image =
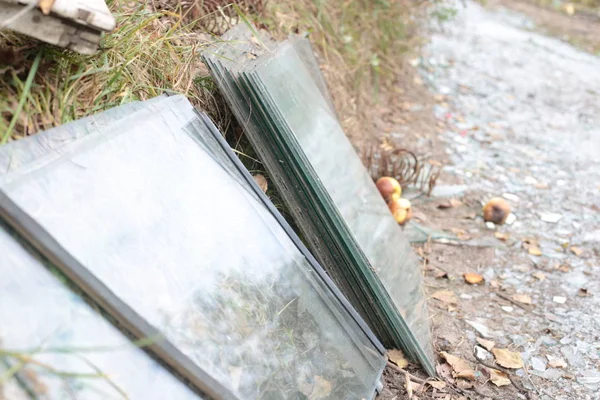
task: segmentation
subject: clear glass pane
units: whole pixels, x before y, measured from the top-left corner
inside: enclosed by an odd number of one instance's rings
[[[341,128],[327,101],[322,95],[301,57],[290,43],[283,43],[277,50],[255,61],[253,67],[242,73],[246,86],[255,89],[257,97],[285,144],[290,147],[287,154],[304,170],[310,185],[323,187],[328,195],[321,198],[321,207],[328,207],[331,201],[348,227],[353,238],[364,253],[386,291],[410,328],[410,332],[405,332],[411,351],[432,369],[433,359],[425,298],[423,291],[420,267],[408,242],[387,208],[370,177]],[[373,277],[373,285],[377,285],[377,277]]]
[[[139,110],[134,123],[130,120],[116,124],[100,135],[92,135],[63,150],[63,157],[52,157],[36,164],[36,168],[6,177],[3,190],[46,229],[71,253],[132,308],[165,333],[167,337],[202,368],[244,398],[295,398],[303,394],[310,397],[320,390],[329,391],[334,398],[368,398],[372,396],[385,360],[337,299],[331,295],[311,266],[267,209],[229,172],[191,136],[179,127],[182,123],[168,111],[154,110]],[[195,129],[202,135],[201,126],[187,123],[186,130]]]
[[[20,242],[12,236],[0,224],[0,364],[6,373],[29,356],[36,361],[26,363],[19,372],[21,380],[11,379],[7,385],[0,385],[0,398],[13,399],[31,399],[30,395],[25,395],[24,387],[37,394],[35,398],[52,399],[74,398],[79,399],[198,399],[199,397],[136,346],[80,297],[72,291]]]

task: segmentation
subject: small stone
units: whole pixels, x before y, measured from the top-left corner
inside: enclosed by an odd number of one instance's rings
[[[553,299],[553,301],[559,304],[563,304],[565,303],[567,299],[565,297],[559,296],[554,296]]]
[[[493,336],[490,330],[485,325],[473,321],[465,320],[465,322],[469,324],[471,326],[480,334],[485,338],[487,338]]]
[[[544,222],[552,223],[556,223],[561,219],[564,217],[560,214],[548,212],[542,212],[544,213],[540,213],[540,219]]]
[[[488,222],[485,222],[485,225],[487,229],[491,230],[495,230],[496,227],[494,223],[490,221],[486,221]]]
[[[507,218],[505,222],[506,225],[511,225],[516,221],[517,217],[512,213],[510,213]]]
[[[546,362],[542,359],[538,357],[532,357],[530,361],[531,363],[532,368],[538,371],[542,371],[542,372],[546,370]]]
[[[509,313],[513,312],[514,308],[509,306],[501,306],[502,310]]]
[[[485,361],[486,360],[490,360],[492,357],[491,353],[479,346],[476,346],[476,354],[475,354],[477,359]]]
[[[594,389],[600,384],[600,373],[596,371],[583,371],[580,377],[576,378],[578,382],[585,385],[589,388]]]
[[[557,369],[551,368],[545,370],[543,374],[541,376],[546,379],[551,381],[555,381],[562,377],[563,375],[563,371]]]
[[[459,296],[462,299],[468,300],[472,299],[472,296],[464,293]]]
[[[509,193],[503,193],[502,196],[503,197],[508,200],[515,202],[519,202],[519,197],[513,194]]]

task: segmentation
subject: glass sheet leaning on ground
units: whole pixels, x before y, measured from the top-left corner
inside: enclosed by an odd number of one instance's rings
[[[411,359],[420,361],[430,374],[435,375],[426,303],[422,285],[420,266],[408,242],[392,216],[337,120],[313,54],[306,50],[306,39],[295,38],[278,44],[267,35],[244,24],[238,24],[225,34],[220,42],[202,54],[217,83],[267,169],[313,253],[387,347],[401,347]]]
[[[280,399],[322,395],[334,399],[373,398],[385,361],[382,346],[324,273],[291,235],[259,189],[251,187],[252,178],[235,158],[212,123],[180,95],[126,105],[126,109],[112,111],[114,119],[90,118],[0,147],[0,190],[119,298],[151,324],[205,372],[241,398]],[[28,347],[41,346],[44,337],[32,337]],[[65,338],[62,347],[79,346],[78,342]],[[18,335],[18,330],[10,331],[3,335]]]

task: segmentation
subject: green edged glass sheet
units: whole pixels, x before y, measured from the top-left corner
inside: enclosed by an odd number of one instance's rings
[[[310,63],[306,61],[307,52],[298,50],[292,41],[265,49],[257,45],[255,40],[246,40],[251,32],[237,26],[225,37],[229,42],[205,53],[205,59],[236,112],[261,158],[278,185],[278,177],[284,176],[280,189],[310,248],[386,345],[390,347],[401,346],[411,358],[420,360],[430,373],[434,374],[428,319],[420,267],[408,243],[341,128]],[[245,59],[248,52],[259,56]]]

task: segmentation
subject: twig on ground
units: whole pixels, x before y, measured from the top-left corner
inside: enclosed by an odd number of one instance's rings
[[[413,381],[420,384],[424,384],[428,381],[413,375],[389,361],[387,363],[388,367],[389,366],[393,369],[401,373],[406,375],[408,377]]]
[[[540,316],[542,316],[540,314],[531,308],[524,305],[509,297],[502,294],[497,291],[491,291],[494,293],[499,297],[524,310],[530,312],[535,315]]]

